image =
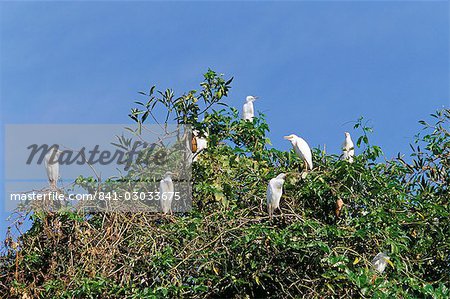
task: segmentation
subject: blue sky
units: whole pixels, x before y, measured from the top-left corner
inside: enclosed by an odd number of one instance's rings
[[[0,72],[1,124],[22,123],[129,123],[127,115],[135,100],[140,99],[136,92],[155,84],[162,89],[171,87],[180,93],[196,87],[208,67],[235,78],[228,103],[240,108],[246,95],[252,94],[260,96],[255,108],[265,113],[271,129],[269,136],[275,147],[288,151],[290,144],[281,137],[292,132],[304,137],[312,147],[325,144],[329,152],[338,152],[346,130],[353,131],[351,122],[362,116],[370,120],[375,130],[371,140],[382,148],[389,159],[398,152],[409,153],[409,143],[419,128],[418,121],[442,106],[449,107],[449,2],[405,2],[401,1],[353,2],[290,2],[1,2]],[[4,237],[7,213],[0,206],[0,237]]]

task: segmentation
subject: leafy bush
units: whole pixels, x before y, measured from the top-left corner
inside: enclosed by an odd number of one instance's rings
[[[399,154],[396,159],[380,162],[382,150],[369,142],[370,129],[360,118],[354,127],[362,133],[356,142],[360,153],[352,164],[317,149],[312,150],[316,168],[303,179],[299,173],[303,163],[293,151],[283,152],[266,147],[271,141],[265,136],[269,129],[262,113],[251,122],[240,120],[236,109],[227,107],[224,101],[232,82],[210,70],[205,74],[200,93],[193,90],[176,98],[173,91],[155,92],[155,87],[143,94],[148,100],[137,104],[129,115],[137,124],[136,135],[149,117],[159,122],[154,111],[161,109],[167,112],[161,122],[174,121],[209,133],[209,147],[193,165],[193,208],[191,212],[170,218],[157,214],[75,214],[71,212],[22,214],[18,217],[31,217],[32,227],[17,240],[7,237],[2,258],[0,291],[5,297],[106,298],[205,297],[372,297],[376,298],[421,297],[445,298],[450,296],[450,227],[449,223],[450,135],[447,129],[450,121],[450,109],[443,109],[433,114],[431,123],[422,120],[423,130],[417,135],[409,159]],[[281,205],[283,213],[270,222],[265,209],[265,194],[268,181],[281,172],[288,173]],[[374,271],[370,262],[378,252],[386,252],[393,263],[381,274]],[[78,178],[80,186],[95,188],[96,181],[91,178]],[[337,200],[345,202],[339,217],[335,212]],[[217,110],[219,104],[226,108]]]

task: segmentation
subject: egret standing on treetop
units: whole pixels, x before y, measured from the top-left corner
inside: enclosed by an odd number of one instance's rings
[[[253,121],[254,115],[254,111],[253,102],[259,97],[253,96],[247,96],[246,98],[246,102],[243,106],[242,113],[242,119],[247,120]]]
[[[282,195],[282,188],[285,181],[286,174],[282,173],[276,177],[271,179],[268,184],[267,191],[267,206],[270,219],[272,219],[274,211],[278,208],[281,213],[281,210],[279,206],[281,197]]]
[[[172,201],[174,193],[174,187],[173,182],[171,176],[174,173],[170,172],[165,172],[164,177],[160,182],[159,195],[161,208],[163,212],[163,213],[167,214],[168,213],[172,214]]]
[[[345,140],[342,145],[343,154],[342,159],[344,160],[348,160],[349,163],[353,163],[354,151],[354,144],[352,140],[349,132],[345,132]]]
[[[284,136],[284,139],[289,140],[298,156],[303,160],[304,164],[305,172],[307,172],[309,168],[311,170],[313,169],[312,154],[311,150],[309,146],[304,139],[295,135],[296,134],[292,134],[288,136]]]
[[[58,160],[60,155],[63,152],[59,150],[58,149],[54,147],[49,150],[44,159],[44,161],[48,178],[51,190],[56,190],[57,181],[59,180],[59,164]]]
[[[206,131],[204,134],[205,137],[200,137],[199,135],[199,131],[197,130],[193,130],[193,138],[192,151],[194,154],[194,156],[193,161],[197,161],[199,153],[203,150],[207,148],[207,145],[208,143],[206,138],[208,137],[208,133]]]

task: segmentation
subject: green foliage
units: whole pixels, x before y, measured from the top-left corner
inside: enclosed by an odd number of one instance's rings
[[[128,116],[133,120],[137,122],[138,126],[137,131],[141,132],[141,127],[149,116],[157,123],[166,123],[169,121],[174,121],[178,124],[189,124],[197,128],[199,123],[198,118],[210,109],[215,105],[225,105],[221,100],[228,95],[231,83],[233,78],[226,80],[222,76],[211,70],[204,74],[204,81],[200,83],[201,91],[192,90],[176,98],[174,92],[171,88],[164,91],[156,91],[156,87],[152,86],[148,93],[144,92],[138,92],[142,95],[147,98],[146,102],[135,101],[139,108],[133,108]],[[158,109],[158,105],[162,107],[165,115],[162,121],[155,116],[154,111]]]
[[[7,240],[1,267],[0,291],[10,297],[33,296],[43,298],[143,298],[174,297],[304,297],[319,298],[362,297],[385,298],[448,298],[450,294],[450,236],[449,179],[450,135],[447,129],[450,122],[450,109],[441,110],[432,115],[433,122],[420,121],[424,129],[416,138],[411,156],[407,158],[399,154],[396,159],[380,162],[382,150],[369,142],[370,129],[361,117],[354,126],[362,134],[357,138],[354,164],[313,148],[314,170],[303,179],[299,172],[303,163],[293,151],[283,152],[266,147],[270,142],[266,136],[269,129],[262,113],[251,122],[241,120],[235,108],[214,110],[215,105],[223,105],[231,83],[209,70],[205,75],[199,92],[193,90],[177,98],[172,91],[156,92],[153,86],[149,93],[142,93],[150,99],[130,114],[140,127],[160,104],[168,111],[163,122],[172,121],[209,132],[209,146],[193,165],[193,211],[171,218],[156,214],[76,214],[69,212],[57,214],[32,214],[32,228],[15,242]],[[288,173],[281,203],[282,215],[277,214],[271,222],[264,208],[267,181],[282,172]],[[377,273],[370,263],[378,252],[386,252],[391,262],[383,273]],[[98,182],[93,179],[79,178],[78,183],[86,188],[95,188]],[[345,203],[341,213],[336,214],[336,203],[339,199]]]

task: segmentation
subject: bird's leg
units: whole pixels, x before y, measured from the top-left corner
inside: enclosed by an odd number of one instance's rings
[[[284,215],[280,207],[278,207],[278,209],[280,212],[281,219],[282,218],[284,218]]]
[[[54,206],[57,212],[58,211],[61,209],[61,201],[59,200],[58,191],[59,191],[56,187],[55,185],[55,194],[57,198],[55,199]]]
[[[301,178],[304,179],[305,179],[308,173],[308,165],[306,161],[304,161],[304,165],[303,168],[304,168],[301,174]]]

